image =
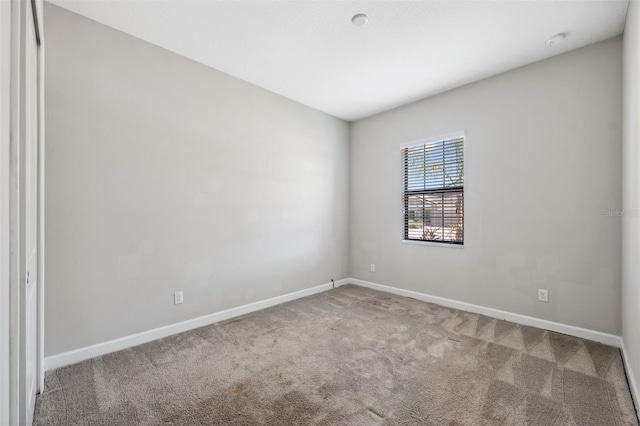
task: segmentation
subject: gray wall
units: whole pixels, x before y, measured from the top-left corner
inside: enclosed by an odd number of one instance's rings
[[[621,218],[604,214],[621,209],[621,41],[618,37],[353,123],[346,123],[159,48],[46,3],[47,52],[46,97],[47,177],[46,352],[48,356],[302,289],[348,276],[616,334],[621,332]],[[400,143],[459,130],[466,131],[465,248],[402,244]],[[536,288],[549,288],[550,303],[536,301]],[[185,291],[185,304],[173,306],[173,291]],[[625,309],[632,321],[640,308]],[[625,206],[637,206],[636,199],[627,197]],[[640,348],[632,347],[637,367]],[[376,263],[376,273],[369,272],[369,264]],[[626,148],[640,152],[636,142]]]
[[[623,210],[629,213],[622,218],[622,233],[623,237],[622,254],[622,329],[627,358],[629,363],[627,372],[636,388],[636,392],[640,391],[640,327],[640,246],[640,218],[638,214],[640,210],[640,49],[640,4],[636,1],[630,1],[623,41],[623,108],[624,112],[623,121]]]
[[[616,38],[537,63],[353,123],[351,129],[351,257],[351,275],[355,278],[615,334],[621,331],[620,310],[621,230],[620,217],[607,217],[605,212],[621,209],[621,38]],[[402,212],[400,143],[453,132],[465,130],[465,245],[463,249],[402,243]],[[537,302],[537,288],[549,289],[550,303]],[[376,273],[369,272],[371,262],[376,264]]]
[[[59,8],[46,3],[46,165],[46,352],[48,356],[318,285],[348,276],[348,123],[319,112]],[[173,291],[184,290],[185,304],[173,306]]]

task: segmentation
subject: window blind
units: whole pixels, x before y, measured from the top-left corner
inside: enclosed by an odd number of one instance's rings
[[[463,244],[464,240],[464,137],[459,137],[431,143],[416,145],[402,149],[404,202],[404,217],[403,236],[404,240],[429,241],[452,244]]]

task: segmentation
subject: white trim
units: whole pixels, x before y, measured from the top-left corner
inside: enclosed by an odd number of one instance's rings
[[[531,326],[595,341],[617,347],[621,347],[622,341],[620,336],[560,323],[500,310],[431,295],[384,285],[363,280],[351,278],[343,281],[364,287],[395,294],[437,304],[442,306],[480,314],[490,317],[505,320],[524,325]]]
[[[10,424],[18,424],[25,421],[24,414],[21,410],[23,394],[20,384],[20,309],[21,305],[20,290],[20,282],[22,275],[20,223],[19,158],[18,153],[20,145],[21,131],[21,91],[22,83],[21,48],[22,32],[21,27],[23,23],[21,12],[24,6],[24,2],[11,0],[11,53],[10,62],[11,66],[10,101],[10,192],[9,196],[10,222],[10,318]]]
[[[432,137],[424,138],[407,142],[401,143],[400,145],[400,149],[403,149],[419,145],[434,143],[449,140],[460,138],[465,138],[465,131],[456,131],[458,132],[447,133],[449,134],[440,135]]]
[[[631,367],[631,363],[627,357],[627,352],[625,344],[623,339],[621,339],[621,350],[626,374],[628,382],[632,397],[632,401],[634,405],[635,410],[640,422],[640,389],[635,379],[634,371]]]
[[[42,392],[44,388],[45,368],[44,361],[45,323],[44,319],[45,265],[45,154],[45,113],[44,100],[45,92],[44,87],[45,83],[44,68],[45,53],[44,32],[44,9],[42,0],[36,0],[36,12],[38,16],[38,27],[40,43],[38,47],[38,95],[39,121],[38,126],[39,130],[38,143],[38,255],[38,266],[37,299],[38,303],[37,314],[37,392]]]
[[[441,243],[428,241],[410,240],[403,239],[401,244],[420,245],[427,246],[451,248],[462,249],[464,248],[464,244],[459,244]]]
[[[326,291],[332,289],[332,283],[327,283],[310,288],[229,309],[189,320],[131,335],[105,342],[55,355],[45,358],[45,369],[50,370],[83,361],[92,358],[145,343],[172,335],[236,317],[294,300]],[[346,284],[348,280],[335,280],[335,287]]]
[[[0,144],[0,425],[10,425],[11,389],[10,378],[11,374],[10,335],[11,310],[10,297],[10,266],[11,262],[10,249],[10,159],[10,121],[11,113],[10,100],[11,44],[12,26],[11,11],[12,3],[7,1],[0,1]]]

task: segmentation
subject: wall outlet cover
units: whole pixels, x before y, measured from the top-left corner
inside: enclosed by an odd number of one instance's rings
[[[544,289],[538,289],[538,300],[544,302],[548,302],[548,290]]]

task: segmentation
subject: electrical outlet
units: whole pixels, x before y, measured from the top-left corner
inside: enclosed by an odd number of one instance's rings
[[[370,267],[370,271],[373,273],[375,273],[375,264],[371,264]]]
[[[548,302],[548,290],[544,289],[538,289],[538,300],[544,302]]]
[[[181,291],[179,292],[175,292],[174,295],[174,303],[175,305],[183,303],[183,292]]]

